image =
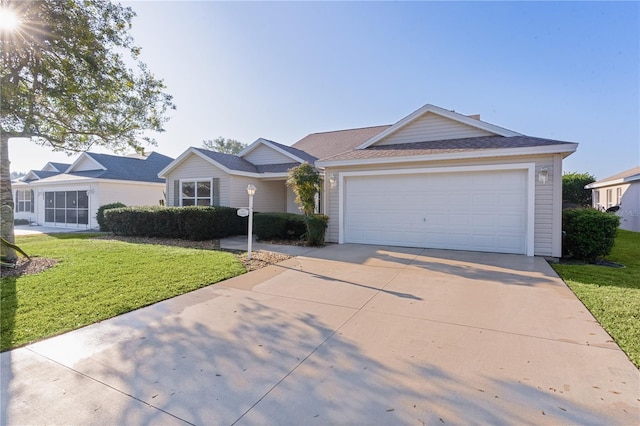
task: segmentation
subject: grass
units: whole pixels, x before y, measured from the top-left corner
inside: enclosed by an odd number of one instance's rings
[[[619,230],[614,247],[607,260],[625,265],[625,269],[586,264],[557,264],[552,266],[556,271],[605,329],[614,339],[635,365],[640,369],[640,233],[623,230]]]
[[[113,317],[244,273],[245,268],[232,253],[147,244],[136,244],[113,240],[94,239],[95,234],[68,234],[44,235],[17,237],[17,244],[30,255],[58,259],[59,263],[54,267],[38,274],[15,277],[3,277],[0,289],[0,321],[1,325],[0,352]]]

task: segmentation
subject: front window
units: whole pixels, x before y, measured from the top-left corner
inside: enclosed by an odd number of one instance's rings
[[[611,207],[614,205],[613,202],[613,193],[612,189],[607,189],[606,192],[606,194],[607,208]]]
[[[33,207],[32,190],[17,190],[16,205],[16,212],[33,212]]]
[[[617,201],[616,202],[617,205],[621,205],[622,195],[622,188],[620,187],[616,189],[617,192],[616,197]]]
[[[212,189],[211,180],[195,180],[193,181],[181,181],[181,206],[212,206]]]

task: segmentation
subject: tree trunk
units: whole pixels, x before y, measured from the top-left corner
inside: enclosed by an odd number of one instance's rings
[[[13,243],[15,241],[14,230],[14,203],[10,175],[10,163],[8,153],[9,135],[3,132],[0,136],[0,220],[1,236],[6,240]],[[2,256],[6,262],[11,262],[15,263],[17,260],[17,255],[14,250],[2,245],[1,250]]]

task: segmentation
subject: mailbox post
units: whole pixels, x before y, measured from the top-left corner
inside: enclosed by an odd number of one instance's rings
[[[256,190],[255,186],[251,184],[247,185],[247,192],[249,196],[249,203],[248,226],[248,253],[247,258],[250,260],[252,257],[252,235],[253,229],[252,231],[253,225],[253,198],[255,194]]]

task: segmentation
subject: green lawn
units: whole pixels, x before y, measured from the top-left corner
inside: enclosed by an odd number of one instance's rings
[[[2,351],[119,315],[244,273],[245,269],[241,262],[232,254],[218,251],[191,249],[159,245],[129,243],[115,240],[93,239],[94,235],[76,233],[17,237],[17,244],[31,256],[59,259],[57,266],[38,274],[2,278],[0,312],[1,332],[0,347]]]
[[[625,269],[594,265],[562,264],[552,265],[555,270],[625,352],[636,366],[640,368],[640,233],[627,231],[619,230],[614,247],[607,260],[625,265]]]

